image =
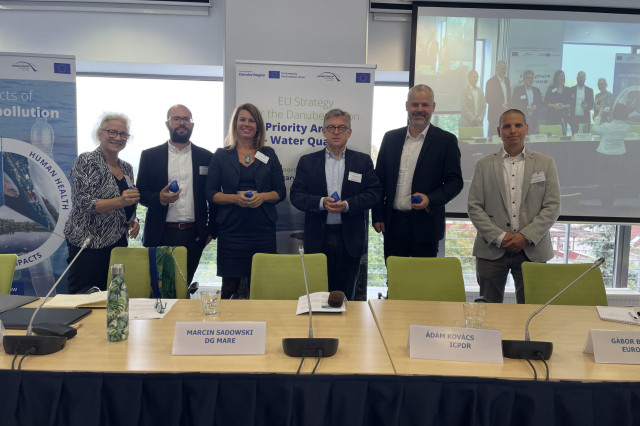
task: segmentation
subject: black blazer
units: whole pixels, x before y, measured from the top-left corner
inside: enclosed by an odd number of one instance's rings
[[[536,110],[531,114],[526,110],[529,105],[525,85],[515,87],[512,96],[512,107],[518,109],[526,115],[528,124],[535,124],[542,109],[543,103],[541,92],[538,88],[532,86],[533,100],[533,105],[536,106]]]
[[[140,203],[148,208],[146,216],[143,233],[143,246],[148,247],[158,246],[162,238],[168,207],[161,204],[159,200],[159,193],[168,183],[168,142],[146,150],[141,153],[137,181],[137,187],[140,193]],[[205,241],[210,234],[214,239],[217,235],[217,229],[214,218],[215,213],[212,205],[208,203],[205,197],[206,169],[210,161],[212,153],[206,149],[198,147],[192,143],[193,187],[195,216],[198,238]]]
[[[365,252],[367,233],[366,219],[368,215],[367,211],[380,202],[382,192],[382,188],[374,170],[373,163],[369,155],[348,149],[345,150],[345,168],[340,198],[348,203],[350,211],[341,213],[344,244],[349,254],[353,257],[360,257]],[[329,196],[326,183],[325,162],[326,149],[302,156],[299,161],[296,170],[296,175],[290,191],[290,202],[298,209],[305,212],[304,245],[306,253],[316,253],[321,252],[328,211],[320,209],[320,198]],[[348,179],[351,172],[360,176],[360,182]]]
[[[586,118],[590,116],[590,112],[595,106],[593,89],[584,85],[584,100],[587,105],[584,109],[585,114]],[[569,111],[570,116],[573,117],[575,116],[575,112],[577,92],[577,85],[576,85],[569,88],[568,91],[569,94],[571,107]]]
[[[213,155],[209,164],[209,172],[206,185],[206,198],[212,203],[213,196],[220,191],[226,194],[236,194],[239,189],[241,168],[246,167],[239,163],[236,149],[227,149],[219,148]],[[280,197],[279,202],[286,198],[286,189],[282,167],[274,150],[269,147],[264,147],[258,150],[269,158],[266,164],[256,158],[255,162],[257,167],[255,178],[257,192],[265,192],[276,191]],[[219,225],[224,224],[235,208],[241,208],[231,204],[216,205],[216,221]],[[276,203],[263,203],[259,208],[263,209],[268,219],[275,224],[277,219]]]
[[[428,210],[412,210],[412,224],[415,237],[418,241],[429,242],[439,241],[445,234],[445,205],[460,193],[463,187],[463,183],[460,160],[461,156],[457,139],[454,135],[431,124],[420,152],[414,173],[412,184],[412,193],[419,192],[427,195],[430,203]],[[393,207],[393,202],[395,197],[402,151],[407,131],[407,126],[387,132],[383,139],[378,156],[376,166],[376,171],[383,188],[383,194],[382,201],[372,211],[372,222],[384,222],[387,227],[387,231]]]
[[[485,98],[488,105],[488,119],[491,125],[495,122],[496,126],[500,116],[505,110],[502,105],[505,101],[509,105],[512,103],[510,83],[508,76],[504,78],[507,94],[504,93],[498,77],[495,75],[487,81],[485,89]]]

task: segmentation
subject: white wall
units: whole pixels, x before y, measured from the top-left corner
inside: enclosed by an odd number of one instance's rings
[[[48,53],[74,55],[78,61],[132,62],[162,64],[223,65],[224,15],[224,2],[215,2],[209,16],[188,16],[127,13],[72,12],[0,10],[0,52]]]
[[[367,64],[377,64],[378,70],[387,71],[408,71],[410,67],[411,27],[411,15],[398,15],[402,18],[406,18],[406,22],[378,20],[374,20],[374,14],[369,14],[369,31],[368,36],[367,59]],[[385,18],[394,18],[393,14],[376,14]]]
[[[225,73],[225,113],[227,122],[235,106],[235,64],[236,60],[360,64],[364,64],[366,60],[366,44],[368,9],[368,0],[271,0],[267,1],[255,0],[228,0],[226,4]]]

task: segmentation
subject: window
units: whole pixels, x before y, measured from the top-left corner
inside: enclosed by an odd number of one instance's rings
[[[192,140],[196,144],[213,152],[223,145],[223,83],[219,81],[178,80],[77,76],[78,153],[94,150],[97,146],[92,137],[92,132],[99,117],[105,112],[118,112],[126,114],[131,120],[131,138],[119,157],[132,165],[136,176],[140,155],[143,150],[160,144],[168,140],[168,132],[165,123],[167,111],[173,104],[183,104],[191,109],[195,123]],[[202,283],[220,281],[216,274],[216,244],[209,244],[204,252],[194,280]],[[146,208],[139,205],[137,214],[143,226]],[[141,233],[135,241],[130,241],[130,247],[142,247]]]
[[[556,223],[550,231],[555,254],[550,263],[591,263],[601,256],[606,259],[605,265],[601,268],[605,284],[608,288],[617,287],[628,287],[633,290],[639,291],[638,277],[640,273],[640,225],[626,226],[593,223],[573,224]],[[404,106],[408,88],[404,86],[385,86],[377,85],[374,90],[372,145],[372,157],[375,163],[380,144],[386,131],[406,125],[406,114]],[[465,285],[468,290],[478,290],[475,272],[475,259],[472,255],[472,246],[477,232],[469,220],[447,220],[445,256],[459,257],[462,263]],[[369,231],[369,245],[368,286],[384,287],[386,283],[386,269],[384,263],[382,235],[376,233],[371,227]],[[449,131],[457,132],[457,115],[452,114],[442,115],[434,114],[433,123]],[[618,235],[628,233],[628,245],[618,243]],[[510,277],[507,287],[513,289],[513,283]],[[617,259],[629,259],[619,263]]]

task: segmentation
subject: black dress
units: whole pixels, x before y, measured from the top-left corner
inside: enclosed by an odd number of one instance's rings
[[[550,86],[546,93],[544,101],[545,106],[552,104],[571,104],[571,99],[568,87],[564,86],[562,93],[555,87]],[[552,125],[557,124],[562,125],[563,130],[563,134],[566,134],[567,125],[569,118],[569,109],[557,110],[547,107],[546,120],[546,124]]]
[[[256,253],[276,253],[276,225],[267,217],[262,206],[255,208],[247,208],[234,205],[232,213],[228,215],[224,223],[219,226],[217,265],[219,277],[241,277],[250,276],[252,256]],[[257,165],[257,161],[246,167],[242,166],[240,174],[240,183],[239,187],[241,191],[253,190],[257,188],[255,177]]]

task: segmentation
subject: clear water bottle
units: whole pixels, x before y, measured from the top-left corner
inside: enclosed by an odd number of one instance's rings
[[[31,129],[31,140],[32,144],[40,149],[51,158],[53,158],[54,131],[51,125],[47,122],[47,118],[42,117],[38,117],[33,125]]]
[[[129,298],[127,288],[124,279],[124,265],[120,264],[113,264],[111,268],[112,279],[108,287],[107,302],[107,336],[108,340],[113,342],[127,340],[129,332]]]
[[[38,264],[29,267],[29,271],[33,287],[36,295],[40,297],[44,297],[54,285],[55,281],[50,258],[46,258]],[[52,297],[56,294],[54,290]]]

